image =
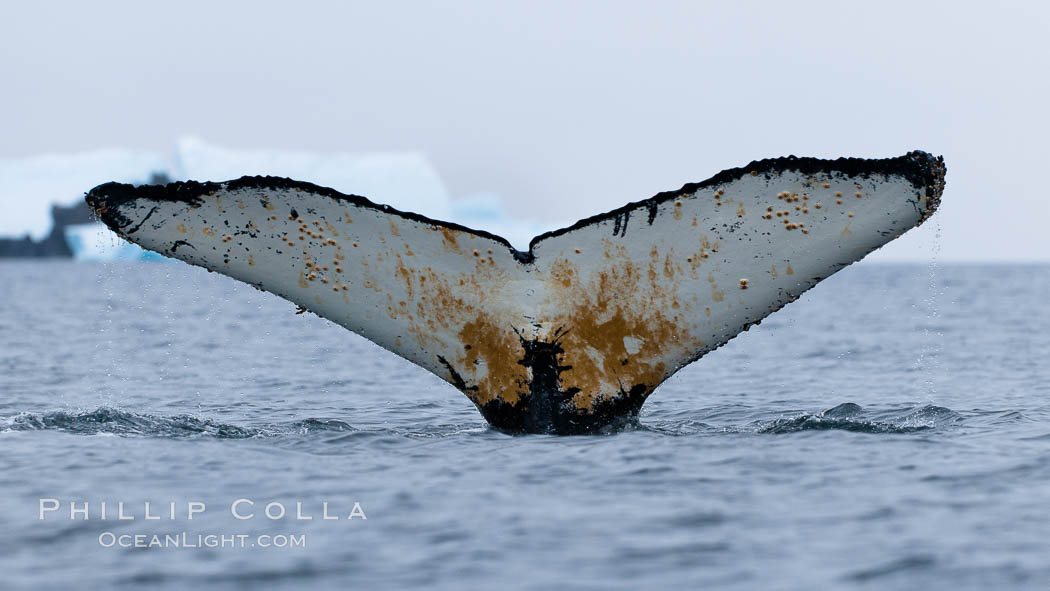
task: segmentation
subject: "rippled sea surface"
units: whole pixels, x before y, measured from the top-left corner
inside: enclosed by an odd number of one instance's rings
[[[180,264],[3,263],[0,271],[0,588],[300,588],[539,589],[673,588],[1047,589],[1050,581],[1050,266],[853,265],[664,384],[647,402],[638,427],[602,436],[507,436],[489,429],[467,399],[434,376],[315,316],[295,314],[295,306],[229,279]],[[304,536],[305,547],[261,547],[261,536]],[[168,534],[205,547],[147,547],[153,535]],[[209,536],[244,536],[247,547],[206,546]],[[270,520],[263,512],[272,501],[286,508],[285,518]],[[70,501],[88,508],[89,519],[70,519]],[[39,519],[41,499],[55,499],[61,507]],[[357,503],[368,519],[346,519]],[[188,519],[190,501],[207,507]],[[115,518],[118,501],[133,521]],[[121,535],[131,547],[105,543]]]

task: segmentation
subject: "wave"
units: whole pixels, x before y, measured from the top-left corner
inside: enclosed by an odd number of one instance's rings
[[[844,403],[817,414],[803,414],[792,417],[775,419],[771,421],[761,421],[755,424],[756,432],[772,434],[794,433],[802,431],[837,430],[866,433],[910,433],[927,430],[961,421],[961,416],[951,409],[931,405],[871,413],[867,412],[859,405],[852,403]]]
[[[283,423],[254,426],[242,426],[190,415],[154,415],[100,406],[94,410],[74,412],[61,410],[37,413],[23,412],[0,420],[0,431],[38,431],[53,430],[82,435],[96,435],[100,434],[170,438],[206,437],[220,439],[243,439],[264,437],[337,436],[329,442],[337,442],[346,437],[389,436],[415,438],[439,438],[468,433],[490,433],[489,429],[472,422],[422,426],[413,430],[390,429],[360,429],[338,419],[310,418]],[[709,423],[691,420],[647,420],[626,422],[602,433],[609,434],[638,431],[660,433],[668,435],[708,435],[720,433],[745,433],[782,434],[805,431],[838,430],[866,433],[912,433],[958,422],[963,418],[951,409],[931,405],[870,412],[853,403],[845,403],[816,414],[803,414],[766,420],[759,420],[739,427],[719,427]]]
[[[71,433],[88,435],[101,434],[130,435],[143,435],[167,437],[181,437],[206,436],[224,439],[238,439],[254,437],[264,434],[261,430],[216,422],[210,419],[199,418],[187,415],[161,416],[148,415],[106,407],[101,407],[91,411],[79,412],[53,411],[41,413],[21,413],[7,419],[6,430],[13,431],[59,430]]]
[[[278,425],[259,427],[245,427],[188,415],[161,416],[134,412],[101,406],[95,410],[78,412],[54,411],[39,413],[24,412],[7,418],[2,431],[31,431],[54,430],[83,435],[110,434],[123,436],[182,437],[210,437],[220,439],[241,439],[294,434],[305,435],[309,433],[356,431],[354,427],[340,420],[311,418]]]

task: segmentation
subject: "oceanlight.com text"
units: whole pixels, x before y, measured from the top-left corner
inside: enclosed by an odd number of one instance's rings
[[[306,534],[206,534],[183,532],[164,534],[138,534],[116,533],[107,531],[101,533],[98,538],[99,545],[105,548],[188,549],[200,548],[219,549],[247,549],[256,548],[265,549],[306,548]]]

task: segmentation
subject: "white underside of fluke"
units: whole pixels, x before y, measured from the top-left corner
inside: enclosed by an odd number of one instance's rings
[[[519,253],[496,237],[401,212],[304,183],[266,177],[170,189],[103,185],[87,197],[104,221],[129,240],[151,250],[236,278],[275,294],[366,337],[461,388],[480,408],[495,401],[515,406],[532,394],[540,382],[563,393],[576,411],[583,414],[634,391],[644,396],[677,370],[793,300],[816,283],[920,223],[933,211],[940,196],[944,165],[927,154],[912,153],[932,170],[926,183],[916,183],[916,176],[880,169],[792,167],[790,162],[727,172],[673,194],[663,194],[534,240],[529,253]],[[554,368],[540,368],[535,344],[553,346]]]

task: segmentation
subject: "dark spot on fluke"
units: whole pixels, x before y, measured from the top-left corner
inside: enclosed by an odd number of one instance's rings
[[[170,249],[172,253],[176,252],[180,246],[185,246],[196,249],[192,244],[184,240],[176,240],[172,245]]]
[[[648,209],[648,225],[652,225],[658,212],[658,206],[661,203],[654,198],[649,200],[645,203]]]
[[[453,386],[465,393],[478,390],[477,386],[468,386],[461,376],[443,356],[438,355],[437,358],[442,365],[444,365],[449,372],[451,377]]]
[[[127,230],[126,234],[129,235],[134,233],[138,231],[145,222],[156,212],[157,208],[153,206],[146,215],[140,222],[133,227]]]
[[[531,380],[513,405],[498,397],[478,406],[479,410],[492,427],[509,434],[544,433],[565,435],[598,433],[635,421],[649,391],[648,385],[637,384],[614,398],[599,401],[588,411],[578,409],[572,399],[579,392],[578,388],[563,389],[560,378],[561,373],[572,368],[561,364],[564,351],[559,341],[568,331],[558,329],[551,340],[529,339],[518,333],[525,355],[517,363],[531,369]],[[466,384],[461,375],[440,355],[437,359],[449,370],[454,386],[465,393],[478,390],[476,386]]]

